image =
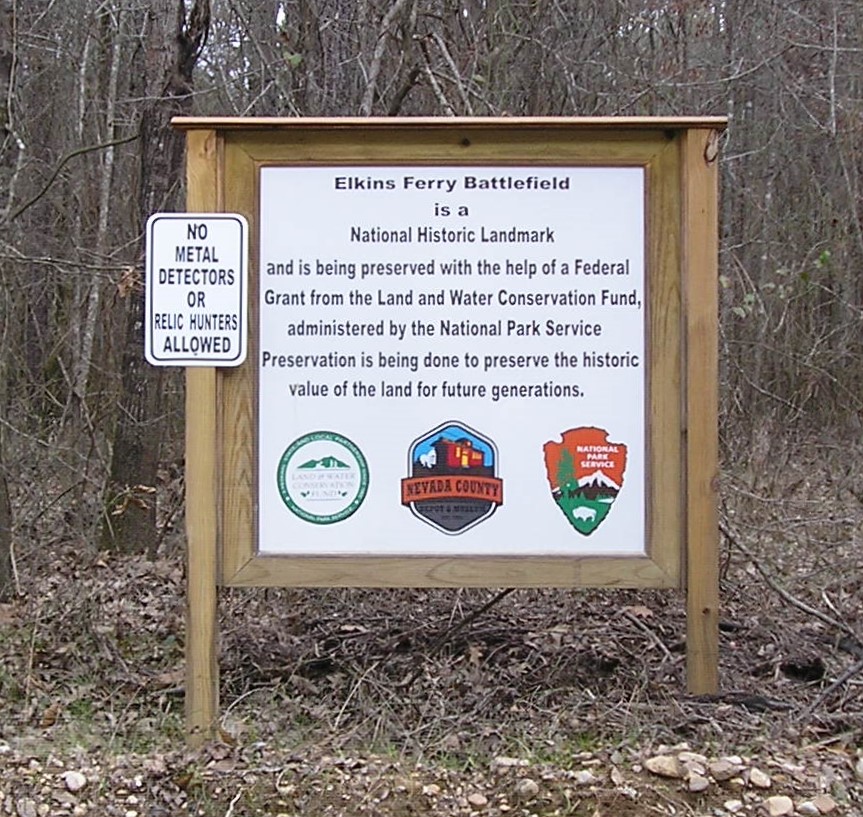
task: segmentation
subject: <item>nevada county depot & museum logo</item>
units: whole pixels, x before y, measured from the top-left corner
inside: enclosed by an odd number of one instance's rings
[[[279,462],[277,470],[277,481],[280,494],[287,508],[301,519],[316,524],[332,524],[348,518],[360,507],[368,492],[369,472],[365,457],[354,443],[338,433],[327,431],[316,431],[301,436],[286,449]]]
[[[489,518],[503,502],[503,481],[497,477],[498,456],[496,447],[492,441],[464,424],[450,421],[439,426],[415,440],[409,449],[408,462],[410,476],[401,480],[402,504],[408,507],[417,518],[446,534],[459,534]]]

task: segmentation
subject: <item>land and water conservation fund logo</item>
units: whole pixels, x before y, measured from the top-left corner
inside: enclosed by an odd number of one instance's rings
[[[545,465],[552,496],[568,521],[580,534],[590,535],[608,515],[622,487],[627,455],[627,445],[608,441],[608,431],[593,427],[582,427],[564,431],[561,443],[549,441],[544,446]]]
[[[408,459],[410,476],[401,480],[402,504],[408,506],[415,516],[446,534],[459,534],[490,517],[503,501],[503,481],[496,476],[498,460],[496,447],[492,441],[461,423],[451,421],[441,425],[414,441],[409,450]]]
[[[282,455],[277,470],[277,481],[280,494],[287,507],[297,516],[306,521],[317,524],[331,524],[346,519],[358,509],[366,497],[369,481],[369,474],[366,460],[359,448],[350,440],[334,432],[318,431],[304,435],[293,442]]]

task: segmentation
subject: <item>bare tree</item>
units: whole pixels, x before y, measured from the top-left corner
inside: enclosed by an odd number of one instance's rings
[[[140,224],[153,212],[183,209],[181,184],[184,146],[182,136],[171,129],[170,118],[191,111],[194,69],[209,32],[210,8],[208,0],[196,0],[188,10],[184,0],[164,0],[160,3],[151,3],[146,16],[143,42],[144,54],[145,100],[140,117]],[[122,369],[122,385],[108,486],[109,507],[103,531],[103,545],[124,551],[154,552],[157,539],[155,501],[154,497],[164,425],[162,414],[162,368],[152,369],[143,362],[141,354],[144,308],[142,288],[137,287],[130,300],[126,323]]]
[[[5,598],[9,594],[12,584],[12,510],[5,465],[9,396],[8,385],[10,364],[8,351],[11,347],[9,319],[11,305],[4,296],[9,292],[5,285],[0,295],[0,378],[0,598]],[[3,1],[0,5],[0,176],[7,191],[7,196],[0,212],[7,212],[12,199],[13,181],[18,169],[19,159],[22,152],[19,138],[15,133],[10,107],[13,71],[15,61],[12,24],[12,5]]]
[[[182,210],[182,138],[168,126],[171,115],[579,115],[726,114],[731,118],[722,153],[722,363],[724,424],[742,439],[765,418],[783,424],[849,423],[860,411],[863,382],[859,345],[863,252],[863,92],[862,7],[856,0],[775,3],[764,0],[642,0],[551,2],[531,0],[232,0],[212,5],[202,0],[160,0],[144,4],[118,0],[0,0],[0,511],[6,487],[18,530],[46,531],[57,520],[86,547],[152,550],[156,540],[154,497],[160,460],[180,459],[181,400],[179,372],[147,368],[142,353],[141,233],[144,219],[155,210]],[[51,474],[38,496],[22,489],[23,475]],[[0,521],[0,582],[12,523]]]

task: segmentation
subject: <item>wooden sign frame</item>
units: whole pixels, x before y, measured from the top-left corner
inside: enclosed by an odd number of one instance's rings
[[[188,211],[241,213],[250,222],[250,292],[257,293],[260,216],[258,186],[259,168],[270,165],[482,165],[637,166],[646,169],[646,267],[648,272],[646,417],[647,483],[664,491],[647,490],[647,552],[640,556],[506,556],[262,556],[255,552],[257,308],[252,294],[248,361],[237,369],[187,369],[186,436],[187,537],[188,541],[187,724],[192,742],[211,735],[218,716],[217,586],[273,586],[462,587],[466,586],[686,588],[687,603],[687,680],[692,693],[715,692],[717,685],[718,604],[717,471],[717,262],[717,144],[723,118],[473,119],[224,119],[178,118],[173,124],[187,132]]]

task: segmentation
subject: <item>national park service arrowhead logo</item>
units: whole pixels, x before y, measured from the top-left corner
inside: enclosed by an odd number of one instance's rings
[[[544,446],[546,472],[553,498],[571,525],[581,534],[590,535],[608,515],[623,485],[627,454],[626,444],[608,441],[608,431],[593,427],[582,427],[565,431],[560,442],[548,441]]]
[[[410,447],[408,455],[409,477],[401,480],[401,501],[418,518],[446,534],[459,534],[489,518],[503,501],[503,481],[496,476],[498,459],[496,447],[492,441],[464,424],[450,421],[435,428],[415,440]]]

